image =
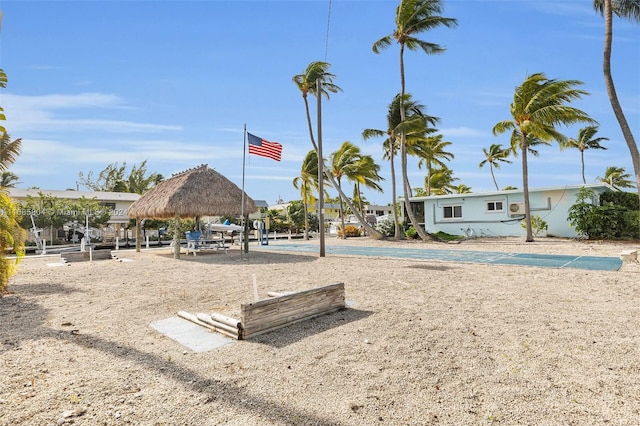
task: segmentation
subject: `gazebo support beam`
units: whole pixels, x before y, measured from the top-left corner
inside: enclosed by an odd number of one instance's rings
[[[179,259],[180,257],[180,218],[178,214],[174,219],[174,234],[173,239],[174,255],[174,259]]]

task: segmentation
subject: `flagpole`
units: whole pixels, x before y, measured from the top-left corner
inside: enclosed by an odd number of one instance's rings
[[[322,85],[322,78],[320,78],[316,81],[317,89],[317,131],[318,141],[317,145],[318,167],[318,210],[320,247],[319,248],[319,257],[325,257],[325,237],[324,214],[324,163],[322,149],[322,122],[321,107]]]
[[[244,210],[245,204],[245,168],[246,146],[247,146],[246,139],[246,123],[244,124],[243,141],[243,160],[242,177],[241,212],[241,221],[243,228],[242,232],[244,237],[243,240],[244,247],[241,247],[241,259],[242,257],[242,252],[245,251],[248,253],[248,241],[247,222],[245,218],[245,214]]]

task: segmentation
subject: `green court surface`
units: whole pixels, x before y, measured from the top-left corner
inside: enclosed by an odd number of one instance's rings
[[[616,257],[608,257],[565,255],[520,253],[474,251],[401,248],[349,246],[332,246],[326,245],[325,254],[386,257],[409,259],[490,264],[531,266],[538,267],[583,269],[590,270],[617,271],[622,265],[622,260]],[[279,243],[267,246],[259,246],[260,249],[276,250],[298,252],[313,252],[317,253],[319,249],[318,245],[312,244]]]

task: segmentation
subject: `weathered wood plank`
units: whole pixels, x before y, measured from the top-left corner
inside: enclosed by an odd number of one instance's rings
[[[215,320],[210,316],[206,314],[198,313],[196,316],[198,320],[206,323],[212,326],[217,329],[222,330],[234,335],[235,338],[238,338],[240,331],[239,333],[240,328],[236,326],[235,327],[222,322],[219,322]]]
[[[61,253],[60,255],[66,262],[81,261],[98,260],[111,259],[113,258],[111,250],[92,250],[92,252],[86,251],[71,252]]]
[[[340,283],[289,294],[285,294],[268,299],[241,304],[241,321],[245,338],[277,329],[310,318],[339,310],[345,308],[344,283]]]
[[[217,327],[216,326],[200,320],[196,315],[184,311],[180,311],[176,314],[182,318],[209,329],[220,333],[232,338],[239,339],[240,337],[237,331],[229,331],[223,328]]]

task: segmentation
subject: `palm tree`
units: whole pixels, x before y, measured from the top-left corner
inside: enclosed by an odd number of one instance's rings
[[[441,26],[452,27],[457,26],[457,20],[440,16],[442,8],[439,0],[401,0],[396,10],[396,27],[392,34],[383,37],[373,44],[372,49],[375,54],[387,48],[395,41],[400,47],[400,78],[401,88],[400,95],[402,100],[405,94],[404,52],[406,48],[410,50],[416,50],[420,49],[427,54],[437,54],[442,53],[446,50],[439,45],[416,38],[415,35]],[[410,200],[411,188],[409,184],[407,172],[407,158],[406,135],[401,132],[400,146],[401,167],[405,208],[411,222],[421,239],[426,241],[429,237],[419,224],[411,207]],[[400,110],[401,122],[405,119],[405,108],[401,101]]]
[[[577,139],[570,138],[565,143],[560,145],[560,149],[572,148],[579,149],[581,156],[581,170],[583,182],[586,185],[584,155],[584,151],[588,149],[599,149],[606,150],[607,148],[600,145],[600,142],[610,140],[605,137],[594,138],[594,136],[598,130],[598,126],[587,126],[579,130]]]
[[[6,171],[10,165],[14,163],[21,151],[21,139],[18,139],[11,141],[11,138],[9,134],[3,131],[0,141],[0,172]]]
[[[312,150],[308,152],[303,161],[300,176],[293,179],[293,186],[300,191],[304,208],[305,220],[305,234],[304,239],[309,240],[309,205],[317,202],[313,192],[318,191],[318,160],[316,150]]]
[[[624,188],[635,188],[631,180],[629,180],[630,174],[626,173],[623,167],[608,166],[603,177],[598,177],[597,180],[608,184],[617,189]]]
[[[374,137],[387,137],[383,142],[383,159],[389,160],[392,183],[392,200],[395,230],[394,235],[394,239],[400,239],[405,236],[400,229],[397,208],[396,181],[395,164],[394,160],[399,146],[399,140],[402,133],[410,137],[414,135],[422,135],[426,124],[435,124],[436,118],[423,114],[422,110],[424,106],[411,99],[411,95],[406,93],[403,98],[398,93],[389,105],[389,110],[387,114],[387,130],[369,129],[365,129],[362,134],[364,140]],[[404,106],[407,117],[403,122],[400,117],[400,108],[401,104]]]
[[[14,204],[2,186],[0,186],[0,226],[0,296],[1,298],[10,278],[15,272],[15,266],[21,259],[24,255],[24,250],[25,232],[20,226],[18,222],[18,214]],[[21,140],[19,139],[12,141],[4,126],[0,125],[0,132],[2,135],[0,139],[0,172],[6,172],[9,166],[14,163],[20,152],[21,146]],[[0,68],[0,88],[6,88],[7,77],[4,71]],[[11,249],[17,254],[15,262],[6,258],[6,249]],[[0,122],[5,120],[3,109],[0,106]]]
[[[415,155],[421,158],[418,164],[420,170],[423,164],[425,164],[427,169],[426,184],[427,196],[431,195],[431,176],[435,166],[446,169],[446,165],[442,160],[449,160],[454,158],[454,154],[444,150],[446,147],[452,144],[452,142],[442,141],[443,135],[434,135],[436,136],[425,137],[407,147]]]
[[[322,95],[329,99],[329,93],[337,93],[343,90],[338,86],[332,83],[335,75],[328,72],[330,64],[325,62],[317,61],[309,64],[304,73],[296,75],[292,79],[300,91],[304,101],[308,127],[311,141],[314,150],[318,151],[318,147],[314,137],[308,101],[308,95],[317,96],[318,83],[320,83]]]
[[[637,145],[618,99],[611,71],[611,56],[613,33],[613,13],[622,18],[626,18],[632,21],[640,22],[640,1],[636,0],[594,0],[593,5],[597,12],[604,16],[605,22],[605,37],[603,61],[603,72],[608,96],[613,110],[629,149],[635,173],[636,186],[639,190],[638,194],[640,199],[640,154]]]
[[[509,149],[503,149],[501,144],[491,144],[488,151],[485,147],[482,149],[485,156],[485,159],[479,163],[479,168],[481,168],[485,165],[489,163],[491,175],[497,191],[499,191],[499,187],[495,178],[493,169],[500,169],[500,162],[509,163],[513,163],[506,158],[509,156]]]
[[[342,238],[346,239],[344,216],[343,193],[341,189],[342,179],[344,177],[354,182],[361,183],[373,188],[382,189],[375,183],[381,179],[378,174],[379,168],[373,161],[371,157],[362,155],[359,147],[346,140],[338,150],[332,153],[329,160],[330,166],[326,173],[335,179],[336,185],[336,189],[340,189],[340,211],[342,230]],[[356,215],[357,211],[349,201],[349,207],[352,213]],[[361,215],[357,215],[361,225],[365,226],[365,221]],[[349,200],[344,199],[345,202]]]
[[[531,221],[529,199],[527,155],[531,145],[542,143],[547,144],[555,140],[562,145],[568,139],[556,129],[556,125],[569,125],[581,122],[596,123],[586,113],[579,109],[566,105],[572,100],[579,99],[588,92],[574,88],[583,83],[576,80],[562,80],[548,79],[542,72],[528,76],[522,84],[516,88],[510,108],[512,119],[499,122],[493,128],[494,136],[511,130],[511,150],[516,155],[519,148],[522,155],[523,192],[524,200],[527,242],[534,242]]]
[[[464,184],[459,184],[453,188],[455,194],[463,194],[472,193],[472,188]]]
[[[354,189],[356,193],[354,198],[357,202],[358,208],[362,216],[366,219],[364,214],[362,201],[363,197],[361,191],[361,184],[366,188],[383,192],[382,188],[378,182],[384,180],[379,174],[381,166],[377,165],[371,155],[362,155],[357,162],[355,172],[350,176],[347,177],[355,182],[355,187]]]
[[[308,102],[308,95],[317,96],[319,84],[321,93],[328,99],[330,93],[336,93],[341,90],[337,85],[333,84],[334,75],[328,72],[329,64],[325,62],[312,62],[306,69],[304,73],[296,75],[292,79],[302,94],[305,105],[306,114],[310,139],[314,150],[318,151],[318,146],[314,137]],[[344,200],[358,218],[367,232],[373,237],[380,240],[383,236],[366,222],[357,211],[337,183],[334,178],[330,173],[325,173],[325,177],[328,178],[332,186],[338,191],[340,198]],[[318,161],[325,161],[322,157]]]
[[[432,170],[431,175],[429,176],[425,176],[425,188],[428,181],[432,186],[432,192],[436,195],[443,195],[457,193],[459,187],[452,183],[460,179],[453,177],[453,171],[444,166]],[[427,193],[427,196],[432,194]]]
[[[7,171],[4,171],[0,173],[0,188],[10,188],[15,187],[15,185],[20,182],[18,182],[18,176],[11,172]]]

